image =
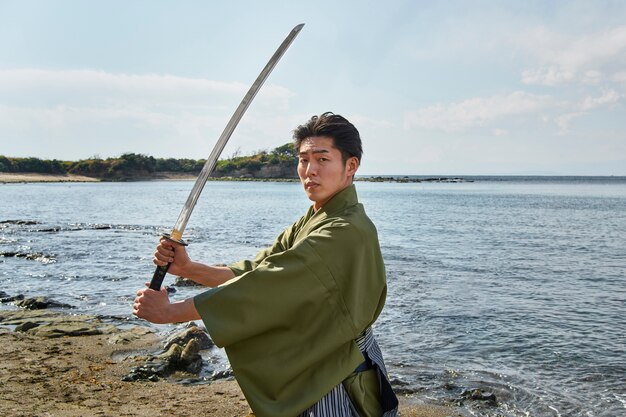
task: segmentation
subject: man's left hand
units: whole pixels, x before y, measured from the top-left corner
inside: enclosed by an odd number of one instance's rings
[[[171,305],[166,288],[162,288],[158,291],[148,288],[137,291],[137,296],[133,305],[133,314],[138,317],[156,324],[160,324],[171,323],[168,312]]]

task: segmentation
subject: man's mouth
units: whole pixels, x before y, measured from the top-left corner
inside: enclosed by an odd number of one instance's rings
[[[320,185],[319,184],[315,182],[314,182],[309,181],[305,182],[305,189],[311,189],[315,188]]]

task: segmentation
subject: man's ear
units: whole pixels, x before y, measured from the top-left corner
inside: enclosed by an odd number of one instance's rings
[[[349,158],[346,162],[346,168],[347,172],[346,173],[350,176],[356,175],[355,174],[358,169],[360,164],[358,158],[357,158],[353,156]]]

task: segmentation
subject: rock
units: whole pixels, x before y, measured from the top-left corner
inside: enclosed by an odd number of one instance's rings
[[[26,297],[23,296],[25,295],[19,294],[15,296],[9,296],[7,295],[6,297],[0,298],[0,303],[6,303],[18,301],[22,300]]]
[[[27,332],[40,337],[55,338],[67,336],[75,336],[98,335],[103,333],[96,324],[88,323],[64,322],[66,323],[46,324],[32,328]]]
[[[442,388],[446,390],[451,391],[459,389],[459,387],[455,384],[451,382],[445,382],[447,383],[443,384]]]
[[[191,339],[184,348],[181,353],[180,358],[181,362],[188,363],[192,362],[195,358],[200,356],[199,354],[200,348],[197,339]]]
[[[23,258],[29,260],[34,260],[42,262],[47,264],[57,262],[51,255],[46,255],[42,253],[17,252],[0,252],[0,257],[10,257]]]
[[[225,379],[230,378],[234,376],[232,369],[228,369],[228,370],[217,371],[213,372],[213,373],[211,377],[212,380]]]
[[[51,227],[53,228],[49,228],[39,229],[36,231],[40,232],[44,232],[49,233],[54,232],[58,232],[62,229],[59,227]]]
[[[98,324],[102,322],[95,317],[88,315],[68,315],[62,312],[53,310],[21,310],[0,310],[0,323],[8,325],[18,325],[28,321],[36,322],[40,324],[61,323],[83,323],[90,322]]]
[[[17,325],[15,329],[16,332],[26,332],[29,330],[39,326],[40,324],[35,322],[27,321],[21,324]]]
[[[13,325],[24,331],[28,334],[42,337],[53,338],[67,336],[79,336],[103,334],[110,331],[116,327],[109,324],[104,324],[94,316],[84,315],[69,315],[58,311],[48,310],[0,310],[0,322],[4,325]]]
[[[391,377],[389,380],[390,384],[393,386],[405,386],[409,385],[409,383],[397,377]]]
[[[182,351],[183,350],[180,345],[174,343],[170,345],[168,350],[161,354],[157,356],[152,358],[153,359],[162,360],[174,365],[175,366],[179,364]]]
[[[154,382],[158,381],[159,377],[168,375],[172,372],[168,369],[169,367],[169,363],[161,361],[157,363],[148,363],[131,369],[130,373],[121,378],[122,381],[129,382],[140,380],[148,380]]]
[[[3,220],[5,221],[0,221],[0,224],[6,224],[25,225],[33,225],[38,224],[40,223],[36,221],[24,220]]]
[[[166,351],[156,356],[149,357],[143,365],[131,369],[130,373],[122,378],[123,381],[132,381],[143,380],[156,381],[160,378],[166,377],[178,371],[196,374],[200,372],[203,363],[202,358],[199,354],[200,348],[197,339],[190,339],[184,347],[176,343],[171,343]]]
[[[202,366],[202,358],[199,353],[200,349],[198,341],[195,339],[190,339],[184,347],[182,347],[176,343],[172,343],[167,351],[155,357],[158,360],[167,362],[172,371],[176,371],[180,370],[196,374],[199,372]]]
[[[28,310],[34,310],[52,308],[73,308],[73,306],[67,304],[61,303],[43,296],[39,296],[41,297],[27,298],[15,302],[15,306],[21,307]]]
[[[168,350],[171,345],[175,343],[181,346],[186,346],[188,342],[192,339],[196,339],[198,343],[200,350],[207,349],[211,348],[214,344],[207,333],[194,324],[191,324],[191,326],[181,332],[176,334],[171,337],[166,341],[164,349]]]
[[[173,286],[182,287],[188,287],[201,286],[201,284],[199,284],[192,280],[185,278],[178,276],[180,277],[176,277],[176,279],[173,285]]]
[[[484,392],[480,389],[474,389],[472,390],[466,390],[461,393],[461,398],[468,399],[474,401],[480,401],[485,403],[490,406],[497,406],[497,400],[495,394],[490,392]]]
[[[199,355],[200,347],[198,341],[195,339],[191,339],[182,351],[180,356],[180,360],[181,364],[185,366],[185,370],[190,373],[197,374],[199,373],[202,367],[202,358],[200,354]]]
[[[136,326],[128,330],[124,330],[113,335],[114,336],[109,337],[108,342],[112,344],[128,344],[135,341],[154,333],[148,328],[143,326]]]
[[[409,383],[397,377],[392,377],[389,381],[392,386],[395,393],[399,395],[411,395],[416,393],[418,389],[411,387]]]

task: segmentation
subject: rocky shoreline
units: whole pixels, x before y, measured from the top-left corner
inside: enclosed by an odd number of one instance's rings
[[[80,314],[45,297],[10,296],[0,291],[0,358],[0,383],[3,388],[0,415],[23,416],[41,415],[60,416],[155,416],[205,415],[216,416],[245,416],[250,409],[230,371],[215,372],[209,377],[198,378],[203,363],[202,352],[213,344],[205,330],[193,324],[183,327],[176,333],[165,339],[141,321],[122,317],[105,317]],[[401,396],[402,416],[440,417],[465,415],[462,410],[451,407],[427,404],[411,396]]]

